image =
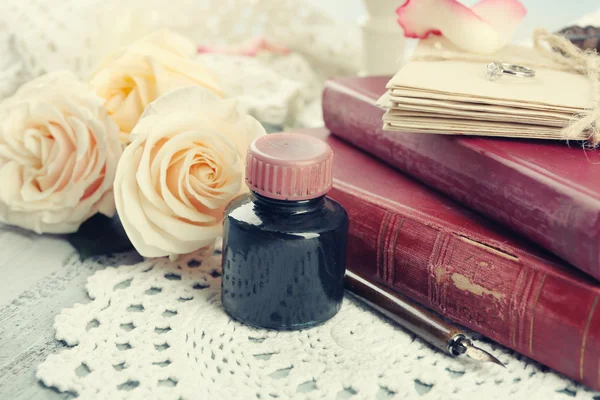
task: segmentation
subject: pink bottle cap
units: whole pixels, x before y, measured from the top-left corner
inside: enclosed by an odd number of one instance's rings
[[[259,137],[249,147],[246,163],[246,182],[250,190],[268,198],[280,200],[308,200],[324,195],[329,191],[332,185],[332,170],[333,152],[327,143],[319,139],[307,135],[295,133],[277,133]]]

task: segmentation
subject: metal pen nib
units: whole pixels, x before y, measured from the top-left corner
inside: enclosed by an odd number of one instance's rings
[[[474,345],[471,340],[462,335],[458,335],[458,337],[451,344],[451,353],[458,356],[463,354],[472,359],[476,361],[483,362],[492,362],[501,366],[505,368],[505,365],[491,354],[484,350]]]
[[[458,327],[452,325],[425,308],[402,295],[389,289],[375,281],[370,281],[347,269],[345,277],[346,288],[363,302],[422,339],[445,353],[454,357],[464,355],[474,360],[489,362],[504,366],[504,364],[487,352],[475,346]]]

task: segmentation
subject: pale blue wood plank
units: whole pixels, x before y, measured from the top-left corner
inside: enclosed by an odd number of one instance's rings
[[[0,286],[2,303],[0,303],[0,399],[15,399],[19,400],[32,399],[66,399],[74,396],[45,388],[35,379],[35,372],[38,366],[48,355],[59,351],[64,345],[54,339],[54,319],[62,309],[71,307],[76,303],[89,301],[85,287],[88,277],[98,270],[110,266],[140,262],[140,257],[133,252],[113,257],[96,259],[81,262],[70,246],[63,240],[57,242],[55,238],[42,237],[14,229],[0,230]],[[22,274],[23,269],[30,273]]]

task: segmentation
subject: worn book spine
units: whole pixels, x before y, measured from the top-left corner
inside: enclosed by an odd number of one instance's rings
[[[598,310],[598,287],[567,268],[556,268],[551,262],[524,252],[507,252],[468,238],[468,230],[461,236],[460,231],[438,225],[434,219],[423,218],[400,204],[395,204],[357,188],[354,182],[336,179],[330,196],[346,207],[350,220],[347,260],[348,268],[370,280],[380,283],[461,324],[595,389],[600,389],[600,314]],[[452,208],[451,204],[441,205]]]
[[[586,168],[586,182],[594,179],[594,164],[584,165],[576,161],[589,162],[581,149],[556,146],[540,142],[532,143],[483,139],[382,131],[382,117],[384,111],[374,103],[385,91],[385,85],[389,77],[347,78],[328,81],[323,94],[323,114],[326,126],[333,133],[469,207],[525,236],[590,275],[600,280],[600,184],[584,186],[572,178],[578,173],[562,174],[561,157],[569,155],[573,161],[568,167],[574,170]],[[528,155],[514,156],[511,150],[527,149]]]
[[[348,268],[370,280],[380,283],[459,323],[596,389],[600,389],[600,311],[598,305],[600,283],[529,242],[513,235],[494,223],[466,209],[457,203],[330,134],[326,129],[312,129],[307,133],[327,141],[334,152],[333,187],[328,195],[346,208],[350,222],[346,264]]]

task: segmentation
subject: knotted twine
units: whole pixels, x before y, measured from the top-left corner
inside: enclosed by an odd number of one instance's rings
[[[593,147],[600,145],[600,58],[594,49],[583,51],[563,36],[552,34],[541,28],[535,30],[533,34],[534,48],[549,62],[523,62],[528,66],[534,68],[544,68],[576,73],[587,76],[591,82],[592,92],[591,106],[574,115],[568,125],[561,130],[561,136],[566,140],[580,140],[585,137]],[[437,49],[441,51],[415,55],[413,59],[422,61],[445,60],[451,60],[473,62],[491,62],[493,56],[443,50]],[[518,64],[520,60],[511,60]]]
[[[533,36],[534,46],[538,52],[558,65],[563,66],[566,70],[585,75],[590,79],[592,92],[591,106],[578,114],[574,115],[569,125],[561,131],[562,136],[567,140],[580,138],[584,132],[589,132],[588,140],[592,146],[598,146],[600,142],[600,58],[594,49],[583,51],[563,36],[548,33],[545,29],[535,29]]]

